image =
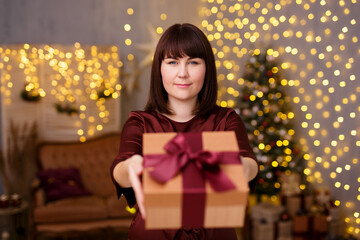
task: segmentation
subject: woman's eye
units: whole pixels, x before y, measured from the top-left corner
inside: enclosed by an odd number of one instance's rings
[[[169,59],[164,62],[171,65],[178,63],[174,60],[171,60]]]
[[[196,61],[190,61],[189,64],[192,64],[195,65],[199,63]]]

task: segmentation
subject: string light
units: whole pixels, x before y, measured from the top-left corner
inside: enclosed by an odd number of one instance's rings
[[[76,126],[78,127],[77,131],[80,141],[86,141],[87,136],[93,136],[96,131],[102,131],[104,127],[109,121],[110,113],[107,107],[105,99],[110,98],[116,99],[120,97],[120,92],[122,87],[118,81],[119,77],[119,68],[121,65],[118,54],[118,49],[116,46],[104,47],[104,49],[100,49],[96,46],[92,46],[82,47],[79,43],[75,43],[73,47],[65,46],[57,48],[47,45],[43,47],[33,46],[29,44],[24,44],[23,46],[4,49],[0,47],[1,60],[0,69],[2,73],[1,78],[1,93],[5,95],[4,102],[8,105],[13,102],[12,87],[20,82],[14,81],[12,76],[16,73],[16,68],[22,69],[25,77],[26,90],[31,91],[35,90],[43,97],[53,98],[60,105],[64,103],[68,106],[74,107],[74,111],[80,110]],[[40,62],[44,62],[49,67],[47,71],[47,81],[43,83],[48,94],[41,88],[39,76],[40,76],[39,67]],[[94,106],[95,104],[98,113],[94,115]],[[64,51],[60,49],[72,49],[72,51]]]
[[[323,0],[319,1],[281,1],[275,4],[270,1],[253,1],[247,0],[237,1],[223,0],[225,1],[203,0],[207,4],[199,10],[199,16],[203,18],[201,25],[214,49],[219,81],[218,104],[224,107],[232,107],[237,97],[233,94],[246,83],[241,77],[243,67],[248,58],[250,51],[254,53],[261,48],[270,47],[264,44],[269,41],[272,45],[272,51],[277,52],[283,63],[281,68],[287,76],[294,80],[284,80],[280,84],[289,87],[294,105],[294,117],[298,125],[297,129],[302,138],[303,150],[309,152],[306,162],[305,174],[309,183],[325,183],[329,186],[333,186],[332,193],[335,198],[335,205],[345,208],[348,216],[344,220],[348,226],[347,231],[351,234],[359,235],[360,229],[359,213],[354,211],[360,208],[360,182],[347,182],[345,175],[350,176],[356,176],[359,168],[355,154],[359,152],[360,141],[357,133],[359,124],[355,120],[360,111],[357,100],[360,88],[354,83],[359,74],[359,69],[354,67],[360,53],[358,42],[359,36],[356,17],[359,4],[357,0],[332,2]],[[259,96],[251,95],[248,101],[253,101]],[[259,145],[258,149],[265,149],[266,145]],[[314,139],[306,143],[305,139]],[[346,59],[347,54],[352,57]]]

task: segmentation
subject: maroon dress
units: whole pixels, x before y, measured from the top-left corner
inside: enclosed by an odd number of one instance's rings
[[[142,133],[165,132],[192,132],[215,131],[228,131],[233,130],[236,134],[239,146],[241,156],[255,158],[248,141],[247,134],[244,124],[240,118],[233,109],[216,107],[211,115],[206,118],[202,118],[197,116],[186,122],[176,122],[157,112],[135,111],[131,113],[123,128],[122,133],[119,154],[113,162],[110,170],[112,174],[114,168],[118,163],[127,159],[133,155],[138,154],[142,155]],[[232,239],[237,240],[234,228],[223,228],[209,229],[197,228],[166,230],[145,230],[144,225],[144,221],[139,213],[135,215],[129,230],[129,239],[140,240],[144,239],[148,240],[179,239],[183,240],[188,239]],[[133,206],[136,202],[135,196],[132,188],[123,188],[117,184],[111,174],[114,183],[119,197],[124,194],[130,206]]]

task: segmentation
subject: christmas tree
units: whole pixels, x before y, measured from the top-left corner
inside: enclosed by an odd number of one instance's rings
[[[263,51],[256,49],[246,64],[244,75],[240,80],[243,80],[238,101],[237,110],[239,114],[245,123],[248,133],[249,140],[255,154],[259,163],[259,172],[258,181],[255,192],[259,194],[274,195],[281,189],[281,176],[283,172],[290,173],[294,172],[303,174],[303,156],[294,139],[295,131],[293,127],[294,112],[290,108],[291,98],[285,94],[285,88],[288,82],[286,79],[282,78],[281,73],[274,50],[270,48]]]

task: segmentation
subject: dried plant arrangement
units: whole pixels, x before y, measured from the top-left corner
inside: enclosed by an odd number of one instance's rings
[[[7,148],[5,152],[0,149],[0,172],[4,183],[5,193],[9,195],[15,193],[20,194],[24,198],[28,197],[32,180],[36,169],[36,156],[37,134],[37,127],[35,122],[32,124],[24,123],[22,126],[16,125],[12,119],[10,122],[10,128],[9,135],[7,139]]]

